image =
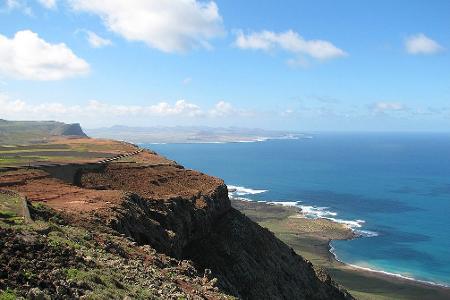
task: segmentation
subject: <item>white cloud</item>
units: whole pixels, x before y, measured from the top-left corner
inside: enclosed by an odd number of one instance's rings
[[[17,10],[28,16],[33,16],[33,12],[31,8],[31,7],[28,6],[26,1],[24,0],[6,0],[1,8],[0,6],[0,12],[9,12],[13,10]]]
[[[421,33],[420,34],[414,35],[406,39],[405,44],[406,51],[410,54],[434,54],[443,50],[444,48],[440,45],[434,40]]]
[[[198,105],[190,103],[185,100],[179,100],[173,105],[168,104],[170,103],[162,102],[155,105],[144,107],[144,112],[151,115],[164,116],[176,116],[180,115],[183,116],[194,117],[199,116],[204,114],[200,107]]]
[[[6,0],[5,3],[6,8],[11,9],[15,9],[20,8],[23,4],[21,0]]]
[[[323,40],[306,40],[296,32],[291,30],[281,33],[277,33],[270,31],[264,31],[251,33],[246,35],[242,31],[238,32],[235,43],[236,46],[242,49],[247,49],[269,51],[281,49],[294,54],[301,55],[306,55],[319,60],[324,60],[347,56],[346,52],[338,48],[330,42]],[[292,63],[299,62],[296,60],[292,60]]]
[[[222,101],[217,102],[213,108],[208,111],[206,115],[209,117],[216,118],[223,118],[232,117],[230,118],[239,117],[253,117],[258,113],[255,111],[244,109],[236,108],[230,103],[222,100]]]
[[[182,82],[183,85],[187,85],[191,83],[192,82],[192,78],[191,77],[187,77],[183,79]]]
[[[393,112],[405,111],[408,109],[407,108],[404,104],[396,102],[376,102],[370,106],[370,108],[374,113],[378,113]]]
[[[46,8],[48,9],[52,9],[56,8],[56,0],[38,0],[38,2]]]
[[[86,31],[87,37],[87,39],[90,45],[95,48],[101,48],[103,47],[112,45],[112,44],[111,40],[104,38],[101,37],[94,32],[90,31]]]
[[[237,112],[230,103],[223,101],[219,101],[211,111],[210,109],[210,115],[216,117],[223,117],[231,115]]]
[[[10,39],[0,34],[0,74],[12,78],[34,80],[58,80],[88,73],[90,68],[88,63],[74,54],[64,43],[55,44],[51,44],[42,39],[35,33],[28,30],[16,32],[14,37]]]
[[[129,40],[145,42],[150,47],[166,52],[183,52],[196,48],[210,48],[209,40],[223,34],[222,21],[216,2],[201,2],[194,0],[126,0],[69,0],[75,10],[89,12],[100,16],[107,28]]]

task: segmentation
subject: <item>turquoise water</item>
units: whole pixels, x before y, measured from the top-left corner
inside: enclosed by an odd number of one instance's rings
[[[323,217],[346,223],[362,236],[350,241],[335,241],[331,244],[338,259],[350,264],[450,286],[450,134],[365,134],[315,134],[312,139],[288,140],[274,140],[256,143],[146,145],[150,148],[190,168],[223,178],[227,184],[237,187],[233,195],[255,201],[288,202],[302,207],[310,217]]]

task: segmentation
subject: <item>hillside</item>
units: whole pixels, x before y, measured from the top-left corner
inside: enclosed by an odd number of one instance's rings
[[[66,124],[61,122],[51,121],[9,121],[0,119],[0,145],[12,145],[25,144],[40,143],[53,137],[64,137],[68,136],[87,137],[81,128],[79,124]]]
[[[339,287],[326,273],[314,267],[266,229],[261,227],[231,207],[226,186],[222,180],[183,167],[150,151],[135,151],[133,155],[102,164],[47,165],[32,169],[19,169],[0,173],[0,188],[4,191],[0,203],[0,228],[5,239],[0,243],[0,289],[5,294],[27,297],[77,298],[84,295],[90,298],[104,299],[129,297],[139,299],[230,299],[234,297],[242,299],[353,299],[350,295]],[[30,212],[30,221],[24,218]]]
[[[9,167],[17,167],[49,165],[51,164],[90,163],[113,158],[130,153],[137,150],[134,146],[128,143],[110,140],[91,139],[84,133],[79,124],[67,124],[59,122],[49,121],[36,122],[32,121],[10,121],[0,120],[0,168]]]

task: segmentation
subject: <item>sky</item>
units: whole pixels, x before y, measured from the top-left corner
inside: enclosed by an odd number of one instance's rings
[[[95,128],[115,125],[143,126],[230,126],[308,131],[450,131],[450,1],[388,0],[367,1],[353,0],[338,1],[262,0],[220,0],[212,1],[178,0],[0,0],[0,118],[12,120],[53,120],[81,123],[84,128]]]

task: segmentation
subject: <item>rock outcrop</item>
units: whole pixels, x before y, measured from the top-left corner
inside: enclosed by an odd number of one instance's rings
[[[83,131],[80,124],[69,124],[53,121],[8,121],[0,119],[0,145],[16,145],[40,143],[53,137],[88,137]]]
[[[64,136],[66,136],[87,137],[87,136],[84,132],[81,127],[79,123],[69,124],[59,123],[50,133],[51,135]]]

